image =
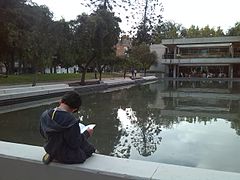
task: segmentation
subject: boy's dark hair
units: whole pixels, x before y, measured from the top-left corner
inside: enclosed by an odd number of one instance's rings
[[[61,102],[66,104],[67,105],[71,108],[73,109],[77,108],[78,109],[81,105],[82,101],[81,100],[80,94],[75,91],[70,91],[66,93],[65,93],[62,98],[61,101]]]

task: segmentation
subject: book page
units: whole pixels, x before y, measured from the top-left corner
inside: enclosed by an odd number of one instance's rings
[[[80,123],[79,122],[80,132],[81,133],[82,133],[88,129],[88,128],[92,129],[97,125],[95,124],[90,124],[85,126],[84,124]]]

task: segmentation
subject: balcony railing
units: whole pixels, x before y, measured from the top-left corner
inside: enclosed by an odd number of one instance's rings
[[[175,58],[174,58],[174,54],[165,54],[161,57],[164,59],[185,59],[200,58],[233,58],[231,57],[233,56],[228,53],[218,53],[210,54],[212,53],[204,54],[198,54],[190,53],[188,54],[177,54]],[[234,53],[233,59],[234,58],[239,58],[240,56],[240,52],[238,53]]]

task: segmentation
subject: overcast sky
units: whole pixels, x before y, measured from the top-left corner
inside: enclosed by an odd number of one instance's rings
[[[183,25],[184,27],[188,28],[192,25],[203,27],[207,25],[215,28],[219,26],[225,31],[230,28],[234,26],[236,22],[240,22],[240,13],[239,15],[240,0],[159,0],[163,5],[164,10],[162,14],[165,21],[170,20]],[[82,0],[32,0],[40,5],[44,4],[48,6],[49,8],[54,14],[56,20],[62,17],[67,20],[71,20],[76,18],[76,16],[87,11],[80,4]],[[125,28],[122,24],[120,28]]]

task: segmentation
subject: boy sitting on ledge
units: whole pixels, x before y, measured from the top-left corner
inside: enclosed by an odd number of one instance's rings
[[[44,146],[46,153],[42,159],[44,164],[49,164],[52,160],[56,160],[57,162],[69,164],[82,163],[88,158],[95,152],[94,146],[90,144],[87,140],[93,133],[93,129],[88,129],[81,134],[80,132],[79,121],[73,114],[78,111],[81,105],[81,98],[79,94],[74,91],[70,91],[65,94],[62,98],[59,106],[53,109],[47,110],[41,115],[40,122],[40,132],[42,136],[46,139],[46,143]]]

